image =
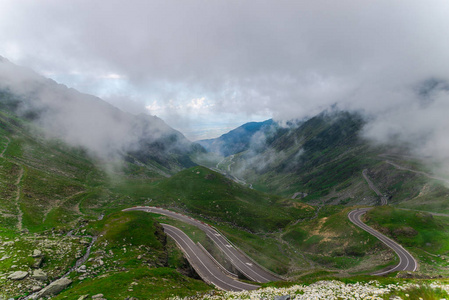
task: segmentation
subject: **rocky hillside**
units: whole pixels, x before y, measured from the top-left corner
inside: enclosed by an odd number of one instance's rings
[[[150,294],[152,299],[165,299],[174,295],[189,296],[211,289],[206,284],[182,274],[179,272],[189,275],[190,268],[172,241],[168,241],[159,223],[155,222],[148,213],[137,212],[130,213],[116,213],[89,225],[85,223],[66,234],[56,231],[34,234],[24,234],[13,237],[11,231],[1,230],[0,235],[1,254],[0,263],[0,299],[28,295],[34,300],[59,294],[57,299],[85,299],[95,297],[99,299],[124,299],[129,296],[145,300]],[[167,290],[167,285],[173,287]]]
[[[396,300],[409,299],[444,299],[449,296],[449,286],[444,282],[421,282],[409,283],[401,281],[384,283],[374,280],[367,282],[350,282],[346,283],[338,280],[324,280],[317,281],[309,285],[305,284],[299,284],[286,287],[268,287],[253,291],[243,292],[219,292],[212,296],[208,295],[198,296],[197,299],[207,299],[211,300],[226,299],[268,299],[291,300],[324,299],[392,299]],[[178,296],[175,300],[181,300]]]

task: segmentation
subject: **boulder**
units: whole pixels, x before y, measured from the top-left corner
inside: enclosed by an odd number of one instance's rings
[[[48,278],[46,273],[40,269],[35,269],[37,270],[34,270],[32,275],[30,276],[33,278],[37,280],[44,281],[48,280],[46,279]]]
[[[275,296],[274,300],[289,300],[291,299],[290,295],[286,295],[282,296]]]
[[[72,280],[64,277],[53,282],[49,285],[44,288],[33,296],[33,299],[37,299],[53,295],[56,295],[66,288],[66,287],[72,283]]]
[[[100,299],[103,299],[104,295],[102,294],[95,294],[97,295],[93,295],[92,298],[93,299],[98,299],[96,300]]]
[[[32,257],[37,258],[37,257],[41,257],[42,255],[42,251],[37,249],[36,248],[33,252]]]
[[[17,271],[13,273],[7,277],[8,279],[15,280],[21,280],[25,278],[28,274],[28,272],[24,271]]]
[[[44,258],[44,256],[40,256],[40,257],[35,258],[35,260],[31,267],[35,269],[39,269],[41,266],[43,262]]]
[[[77,272],[85,273],[86,271],[86,265],[81,265],[77,270]]]
[[[89,294],[84,295],[80,296],[77,300],[84,300],[88,298],[89,296]]]
[[[82,244],[86,245],[90,245],[90,241],[86,239],[84,239],[84,238],[80,240],[79,243]]]
[[[31,290],[33,293],[38,291],[42,289],[42,287],[38,286],[33,286],[32,285]]]

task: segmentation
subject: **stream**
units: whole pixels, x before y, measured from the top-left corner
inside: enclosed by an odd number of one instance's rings
[[[97,239],[97,236],[83,236],[80,238],[90,238],[92,239],[89,245],[85,254],[80,258],[76,261],[75,266],[74,266],[62,276],[60,278],[66,277],[72,272],[79,267],[85,263],[89,257],[91,249],[91,248]]]
[[[72,272],[85,263],[88,259],[90,255],[91,249],[93,245],[96,241],[98,236],[94,236],[86,235],[84,236],[78,236],[81,238],[90,238],[92,239],[88,247],[87,248],[86,253],[76,261],[75,265],[68,270],[65,274],[60,277],[57,278],[50,282],[47,286],[60,279],[66,277]],[[25,297],[18,298],[21,299],[25,299],[23,300],[30,299],[34,299],[34,295],[35,295],[41,291],[39,290]],[[75,236],[72,234],[74,230],[72,230],[67,233],[67,236],[71,237]]]

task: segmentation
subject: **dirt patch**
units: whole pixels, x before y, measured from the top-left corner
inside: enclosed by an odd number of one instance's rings
[[[324,224],[328,218],[329,217],[325,217],[320,219],[319,218],[317,225],[315,229],[310,231],[310,234],[313,235],[322,235],[322,233],[320,232]]]
[[[429,193],[430,189],[430,184],[426,183],[422,188],[419,193],[417,197],[425,196],[425,195]]]
[[[304,203],[298,202],[293,202],[293,207],[295,208],[311,210],[315,210],[316,209],[312,206]]]

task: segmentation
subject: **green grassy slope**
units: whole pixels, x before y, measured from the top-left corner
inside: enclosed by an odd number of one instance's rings
[[[252,149],[227,158],[220,162],[219,166],[224,172],[228,172],[260,191],[277,194],[286,197],[296,196],[306,202],[315,205],[329,204],[356,205],[375,205],[380,203],[380,198],[370,188],[361,173],[364,169],[368,170],[368,175],[383,194],[387,195],[390,204],[409,208],[439,212],[449,212],[449,190],[445,181],[432,178],[428,165],[407,155],[407,151],[399,145],[376,146],[361,137],[365,121],[360,115],[346,112],[326,112],[312,118],[296,127],[280,131],[268,141],[264,148]],[[393,165],[397,164],[411,170],[398,168]],[[426,176],[422,171],[430,175]]]
[[[77,298],[87,294],[91,296],[101,293],[108,299],[124,299],[128,297],[135,297],[139,299],[165,299],[171,296],[190,296],[212,289],[202,281],[190,278],[179,273],[176,269],[179,265],[179,255],[172,245],[167,245],[167,238],[161,226],[149,214],[142,212],[121,212],[113,214],[102,220],[94,223],[87,228],[88,232],[96,233],[99,237],[92,250],[91,260],[86,263],[86,273],[74,272],[71,277],[74,282],[72,286],[59,295],[55,299]]]
[[[376,203],[376,197],[360,174],[367,167],[369,176],[390,198],[392,204],[423,209],[447,209],[447,190],[440,182],[393,167],[377,154],[383,149],[372,149],[356,136],[363,122],[355,116],[344,114],[337,118],[315,118],[291,132],[272,140],[271,150],[249,158],[242,154],[223,164],[237,170],[250,162],[259,167],[244,169],[258,191],[242,186],[211,170],[198,166],[183,170],[169,178],[161,175],[170,171],[156,161],[145,164],[137,163],[131,155],[123,162],[94,160],[82,149],[73,148],[57,140],[48,140],[32,124],[5,111],[0,111],[0,237],[2,242],[17,239],[16,245],[22,254],[0,260],[0,271],[4,274],[11,271],[14,264],[31,270],[30,249],[37,248],[39,239],[52,238],[46,254],[48,261],[42,266],[54,279],[74,264],[75,257],[86,248],[79,237],[72,239],[63,235],[69,230],[89,222],[88,232],[101,235],[94,247],[91,261],[85,264],[92,274],[75,273],[72,287],[59,296],[71,298],[86,294],[104,293],[108,299],[114,299],[111,290],[121,299],[130,296],[145,299],[149,293],[163,298],[173,295],[191,296],[211,288],[184,274],[193,275],[173,242],[165,239],[152,215],[141,213],[119,213],[121,209],[136,205],[157,205],[186,213],[215,226],[237,245],[262,265],[280,274],[299,277],[309,272],[336,272],[341,275],[356,274],[375,270],[396,262],[396,257],[376,240],[350,223],[346,216],[349,208],[343,206],[319,206],[329,204]],[[419,259],[424,273],[448,275],[446,256],[449,251],[443,241],[447,238],[445,219],[381,208],[370,212],[370,222],[409,247]],[[200,240],[215,254],[219,254],[196,229],[184,226],[192,238]],[[17,295],[27,290],[0,276],[0,282]],[[308,193],[304,199],[287,199],[296,192]],[[64,246],[66,253],[55,254],[58,243]],[[6,246],[5,253],[14,255],[14,247]],[[274,191],[282,196],[268,194],[262,191]],[[96,221],[104,213],[105,220]],[[321,205],[311,207],[307,202]]]
[[[189,212],[218,223],[224,222],[253,231],[275,231],[285,226],[292,220],[309,215],[313,209],[306,206],[295,205],[296,201],[287,200],[280,197],[266,194],[239,185],[220,174],[203,167],[194,167],[178,173],[170,178],[151,183],[144,181],[124,181],[110,188],[117,194],[130,195],[143,204],[162,205]]]
[[[368,212],[366,216],[367,223],[398,242],[412,252],[415,258],[419,260],[420,268],[421,273],[436,275],[447,275],[449,271],[449,217],[443,217],[433,216],[429,213],[403,210],[390,207],[379,207]]]
[[[338,191],[356,186],[359,182],[361,171],[365,168],[379,162],[374,158],[379,152],[359,137],[359,133],[364,123],[362,118],[355,114],[340,112],[339,113],[321,114],[303,123],[299,127],[285,131],[280,131],[279,135],[273,139],[263,152],[248,151],[235,157],[231,166],[232,173],[252,183],[255,188],[261,190],[286,196],[290,196],[297,192],[307,193],[306,201],[314,201],[337,192],[340,201],[346,200],[347,197]],[[366,189],[359,196],[365,197]]]
[[[290,243],[299,249],[312,261],[319,267],[332,270],[352,273],[367,272],[379,269],[395,262],[395,259],[389,251],[375,238],[352,224],[347,217],[348,212],[354,208],[332,207],[322,209],[317,217],[311,220],[307,220],[289,227],[282,236],[284,240]]]
[[[0,175],[0,181],[5,186],[0,201],[5,205],[1,205],[2,217],[8,219],[6,223],[12,227],[25,229],[31,231],[39,231],[55,227],[69,225],[82,215],[78,208],[78,203],[73,203],[78,197],[99,185],[103,184],[105,175],[87,156],[83,151],[71,148],[60,142],[46,140],[36,132],[32,135],[30,129],[31,125],[5,112],[0,112],[0,121],[2,125],[0,132],[2,139],[3,155],[0,159],[1,168]],[[53,211],[59,211],[55,217]]]
[[[183,208],[198,215],[211,216],[218,222],[225,222],[254,231],[274,231],[282,228],[292,220],[296,218],[303,217],[311,211],[311,208],[295,207],[294,202],[246,188],[239,185],[219,174],[203,167],[197,167],[180,172],[173,177],[158,184],[155,188],[165,191],[169,191],[171,199]]]

